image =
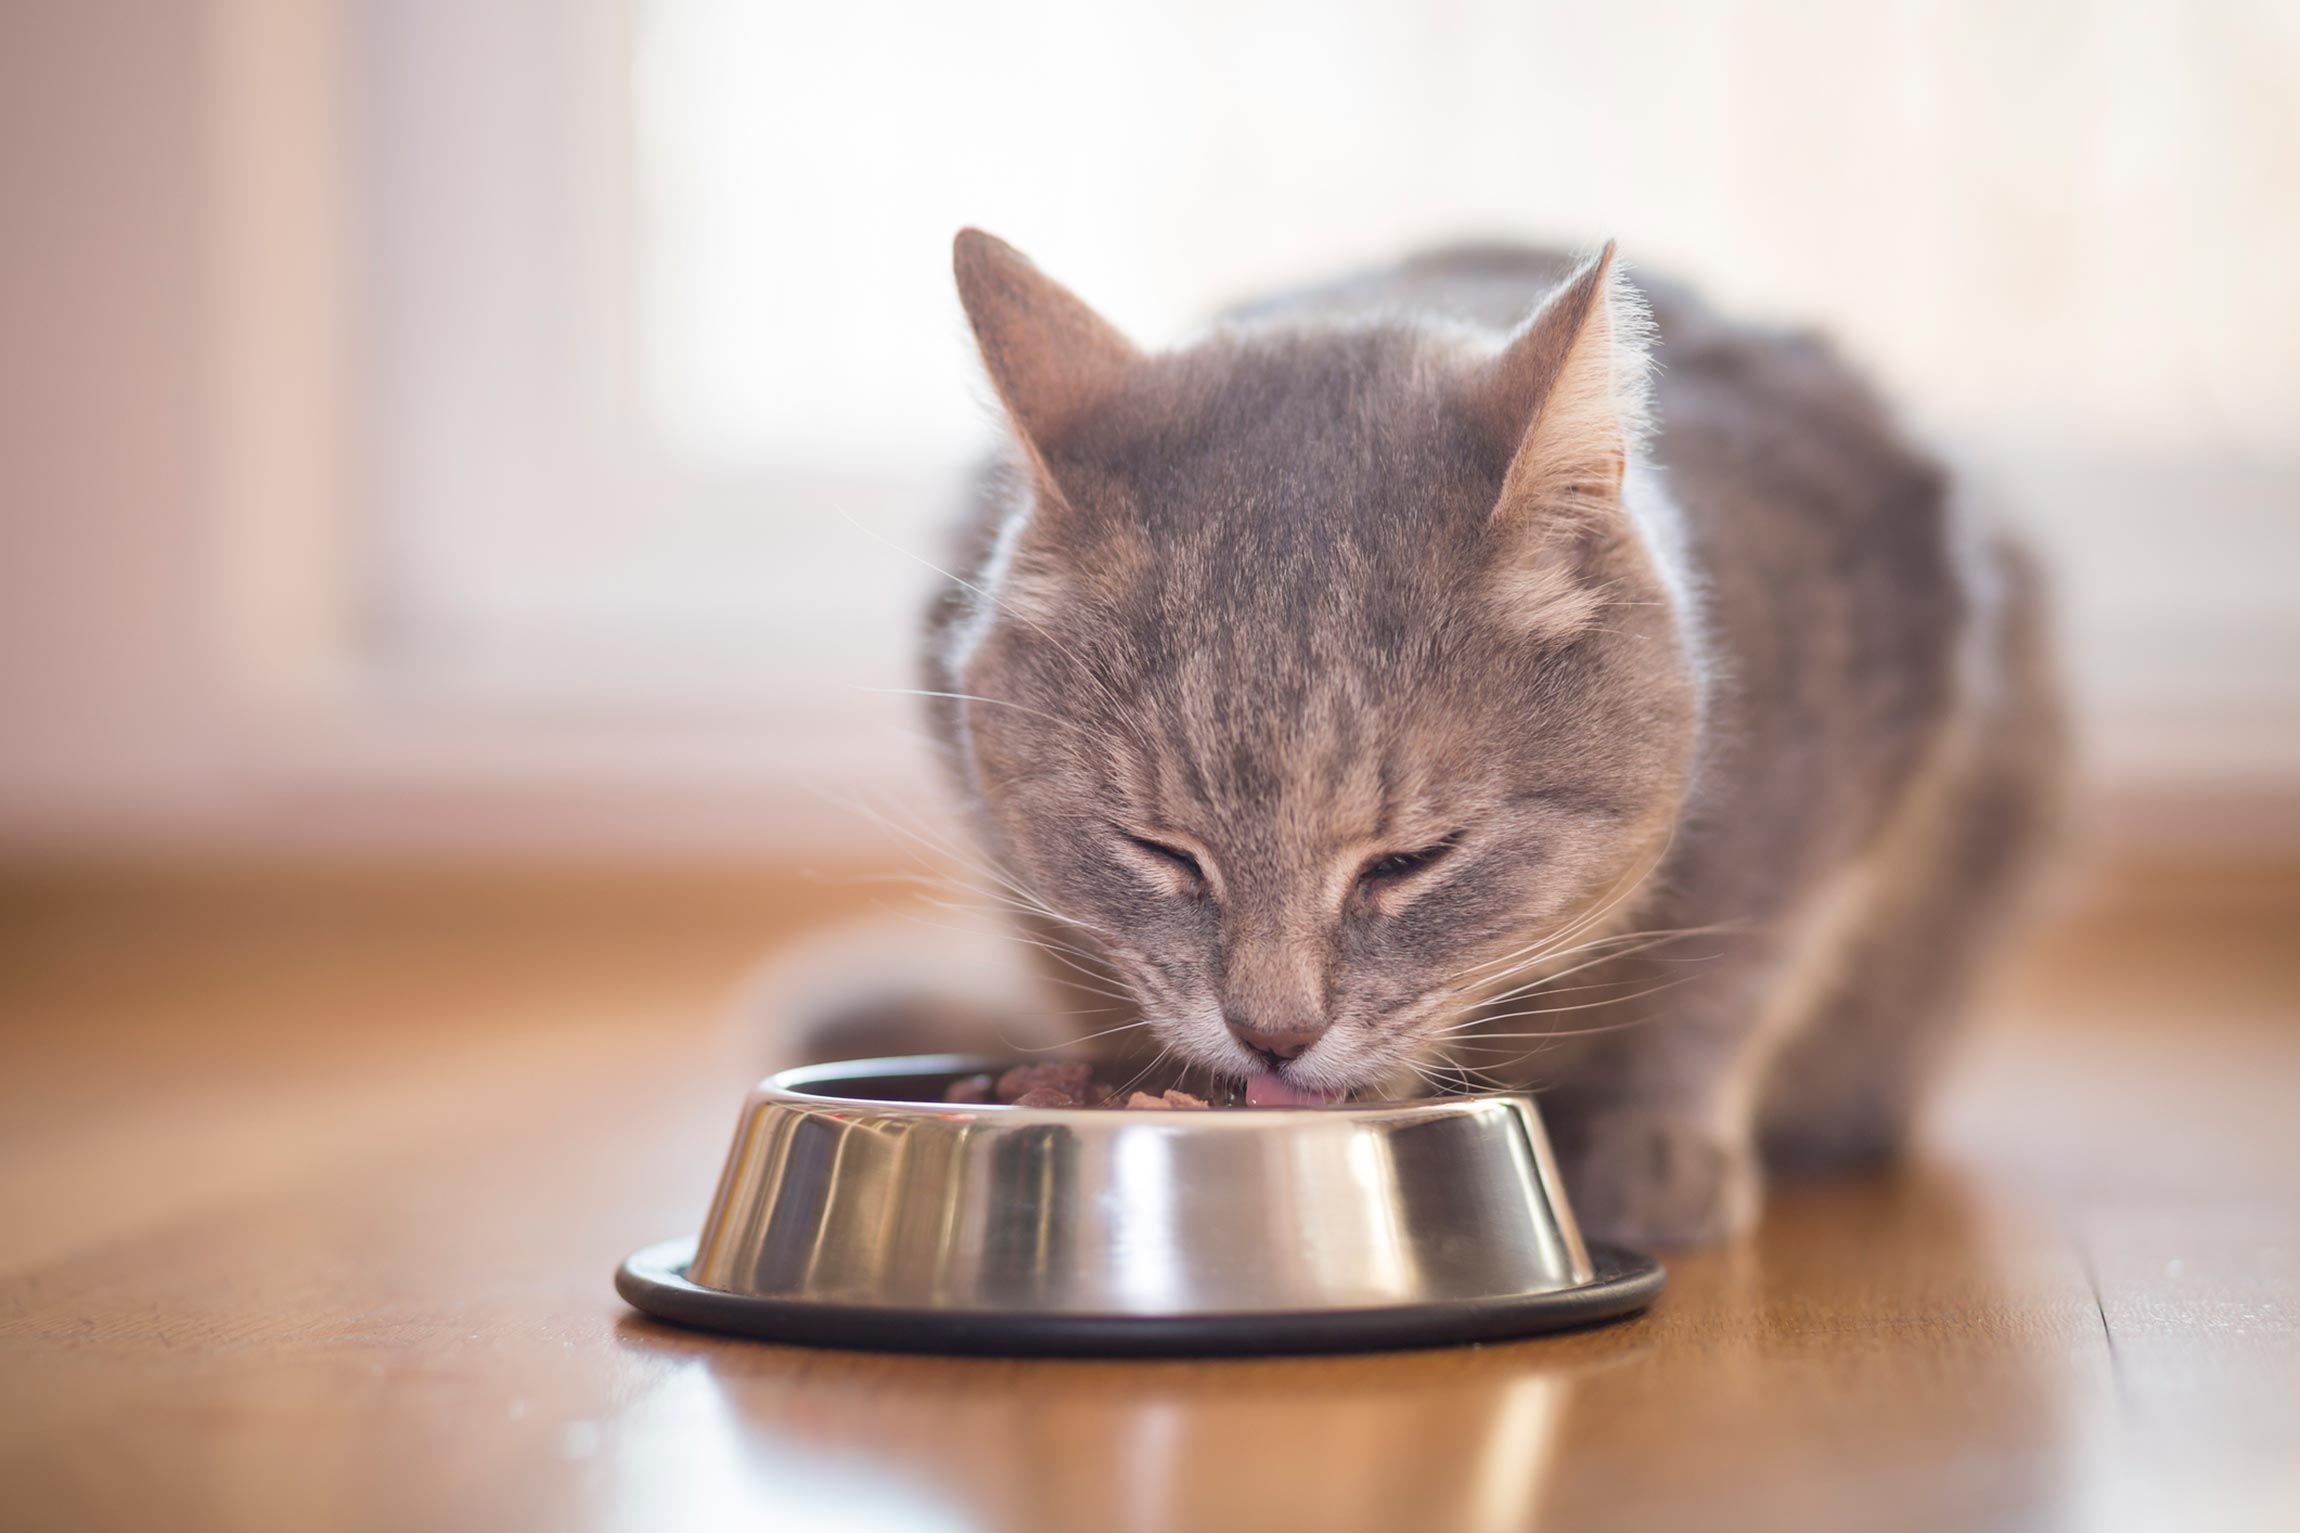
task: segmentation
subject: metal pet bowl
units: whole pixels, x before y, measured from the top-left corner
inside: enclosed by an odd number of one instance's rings
[[[1638,1311],[1660,1291],[1662,1268],[1650,1257],[1581,1240],[1532,1100],[1511,1094],[1323,1107],[1146,1111],[944,1104],[945,1086],[1003,1062],[957,1055],[816,1065],[775,1074],[750,1093],[700,1239],[666,1242],[633,1254],[617,1273],[618,1292],[647,1315],[685,1325],[818,1345],[984,1353],[1212,1354],[1343,1350],[1490,1340],[1586,1324]]]

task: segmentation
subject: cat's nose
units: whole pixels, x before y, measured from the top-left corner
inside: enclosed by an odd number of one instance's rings
[[[1318,1023],[1263,1025],[1245,1017],[1225,1016],[1226,1023],[1233,1036],[1251,1050],[1277,1060],[1291,1060],[1299,1057],[1318,1041],[1325,1029]]]

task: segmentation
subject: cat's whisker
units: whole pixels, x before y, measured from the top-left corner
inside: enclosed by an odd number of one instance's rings
[[[901,880],[883,880],[883,883],[905,883],[916,889],[941,889],[942,894],[918,894],[918,903],[939,910],[949,910],[957,915],[983,915],[990,918],[987,931],[1007,935],[1002,929],[1016,915],[1048,915],[1041,909],[955,878],[928,878],[924,876],[910,876]],[[1046,931],[1029,931],[1030,939],[1096,964],[1104,962],[1104,954],[1072,942],[1066,942]]]
[[[1541,940],[1502,957],[1456,972],[1455,979],[1489,970],[1498,971],[1467,982],[1462,988],[1475,988],[1547,961],[1564,953],[1583,950],[1588,944],[1578,947],[1568,946],[1591,930],[1622,900],[1635,893],[1643,879],[1639,883]],[[1610,933],[1591,940],[1600,944],[1622,934]]]
[[[942,923],[927,922],[914,911],[896,911],[907,918],[946,930],[961,931],[969,935],[986,934],[1045,948],[1049,951],[1069,953],[1089,962],[1101,962],[1099,954],[1043,933],[1010,929],[1014,923],[1004,919],[1001,910],[976,903],[920,896],[915,903],[955,913],[975,913],[994,918],[979,928],[962,928]]]
[[[1666,929],[1653,929],[1611,935],[1571,946],[1544,952],[1502,971],[1471,981],[1451,986],[1448,993],[1458,994],[1475,992],[1486,986],[1504,983],[1517,974],[1522,973],[1541,964],[1636,941],[1645,938],[1674,936],[1680,933]]]
[[[1554,995],[1569,994],[1588,989],[1607,988],[1646,982],[1647,975],[1635,974],[1589,986],[1551,987],[1546,984],[1527,985],[1486,999],[1471,1014],[1489,1019],[1495,1014],[1485,1009],[1528,999],[1547,999]],[[1662,959],[1653,961],[1678,965],[1713,962],[1724,956],[1716,952],[1682,959]],[[1687,980],[1702,977],[1698,975],[1688,975]]]
[[[1106,937],[1111,935],[1102,927],[1058,911],[1033,891],[986,859],[973,859],[926,833],[907,827],[861,803],[826,794],[826,800],[859,814],[908,841],[968,867],[1011,892],[1034,912],[1060,924],[1077,927]]]
[[[1504,1007],[1514,1000],[1525,1000],[1526,995],[1549,995],[1557,981],[1630,958],[1647,958],[1648,963],[1713,963],[1724,954],[1694,954],[1685,958],[1649,958],[1649,954],[1666,943],[1657,940],[1644,947],[1628,947],[1580,961],[1557,971],[1489,995],[1481,995],[1471,1008]],[[1635,984],[1635,974],[1621,979],[1609,979],[1602,984]]]
[[[1637,956],[1690,936],[1712,934],[1728,929],[1725,925],[1654,930],[1620,934],[1542,956],[1541,962],[1552,962],[1584,953],[1599,953],[1579,963],[1538,977],[1521,985],[1483,996],[1476,1004],[1490,1005],[1544,988],[1555,981],[1606,963]],[[1452,993],[1472,993],[1488,985],[1503,984],[1535,964],[1528,964],[1470,985],[1456,987]]]
[[[1441,1054],[1433,1061],[1418,1060],[1409,1056],[1402,1061],[1405,1067],[1423,1082],[1436,1095],[1442,1096],[1465,1092],[1476,1086],[1496,1087],[1504,1084],[1483,1069]]]
[[[1705,977],[1700,974],[1683,976],[1627,995],[1559,1006],[1532,1008],[1481,1017],[1440,1030],[1435,1036],[1449,1036],[1457,1034],[1480,1035],[1480,1030],[1490,1024],[1529,1017],[1574,1012],[1621,1004],[1678,988]]]
[[[1152,1059],[1124,1083],[1112,1091],[1110,1099],[1121,1101],[1154,1072],[1171,1055],[1171,1044],[1164,1044]]]
[[[1660,1013],[1648,1013],[1623,1021],[1566,1029],[1545,1029],[1482,1035],[1482,1041],[1497,1043],[1528,1041],[1545,1046],[1560,1040],[1618,1032],[1649,1025],[1659,1019]],[[1478,1050],[1479,1040],[1457,1040],[1451,1047]]]
[[[1622,902],[1637,892],[1664,863],[1677,837],[1673,827],[1659,849],[1642,869],[1632,875],[1624,874],[1625,888],[1620,881],[1598,905],[1548,937],[1512,953],[1458,970],[1444,978],[1451,980],[1504,964],[1525,954],[1543,955],[1577,936]]]
[[[1532,1040],[1535,1046],[1484,1067],[1488,1072],[1505,1072],[1552,1053],[1564,1040],[1620,1032],[1650,1025],[1660,1020],[1662,1014],[1650,1013],[1627,1021],[1589,1027],[1531,1033],[1492,1035],[1496,1041]],[[1456,1043],[1455,1048],[1472,1047]]]
[[[997,885],[1044,913],[1065,920],[1023,882],[994,859],[950,838],[937,835],[919,825],[906,826],[885,815],[872,815],[880,824],[964,870]]]
[[[973,893],[981,900],[991,901],[988,905],[972,901],[941,898],[930,895],[919,895],[919,902],[936,908],[960,912],[972,911],[998,917],[1006,912],[1043,914],[1023,904],[961,886],[963,892]],[[1090,962],[1099,962],[1103,956],[1089,949],[1039,934],[1033,934],[1034,940],[1041,940],[1052,948],[1071,953]]]
[[[1641,956],[1686,936],[1701,934],[1699,929],[1688,929],[1682,932],[1663,934],[1642,943],[1599,955],[1533,980],[1481,998],[1476,1004],[1480,1006],[1493,1006],[1547,990],[1555,981],[1607,964]],[[1714,960],[1719,954],[1706,954],[1684,959],[1661,959],[1656,962],[1704,962]]]
[[[951,879],[920,879],[912,886],[920,891],[916,896],[918,903],[941,909],[963,912],[977,912],[1002,920],[1009,919],[1016,914],[1041,914],[1031,907],[971,884]]]
[[[1005,883],[1010,882],[923,828],[898,821],[891,812],[883,812],[860,799],[817,789],[814,795],[832,807],[860,817],[893,834],[914,848],[922,848],[949,862],[955,862],[991,877],[994,882]]]
[[[1021,1053],[1049,1053],[1062,1051],[1090,1041],[1131,1031],[1152,1025],[1147,1019],[1141,1019],[1098,1031],[1075,1036],[1054,1044],[1027,1047],[1015,1045]]]
[[[1076,989],[1093,993],[1114,1001],[1135,1002],[1138,998],[1121,989],[1111,988],[1108,981],[1095,978],[1098,971],[1080,965],[1056,951],[1041,944],[1035,944],[1052,959],[1082,977],[1077,979],[1065,979],[1061,976],[1046,976]]]
[[[1458,1075],[1465,1089],[1473,1085],[1487,1089],[1508,1089],[1510,1083],[1493,1069],[1449,1057],[1445,1066]]]
[[[1429,1067],[1418,1062],[1409,1061],[1406,1066],[1411,1072],[1432,1095],[1446,1095],[1455,1083],[1448,1081]]]
[[[830,805],[866,819],[917,847],[922,847],[945,859],[967,865],[978,871],[976,861],[946,838],[938,835],[925,824],[900,818],[892,809],[881,809],[859,798],[817,789],[816,796]]]
[[[1580,993],[1642,982],[1638,977],[1629,976],[1623,978],[1591,982],[1568,986],[1553,986],[1545,982],[1536,987],[1528,986],[1520,994],[1538,993],[1545,996]],[[1480,1004],[1495,1004],[1518,996],[1514,994],[1487,999]],[[1558,977],[1568,977],[1561,973]]]
[[[1110,987],[1107,976],[1075,962],[1050,945],[1024,933],[994,930],[985,932],[928,920],[913,913],[896,910],[891,912],[898,917],[929,928],[972,936],[989,935],[1041,950],[1055,961],[1085,977],[1083,981],[1049,974],[1045,978],[1077,990],[1120,1003],[1135,1004],[1137,996]]]
[[[1675,843],[1676,831],[1673,827],[1661,846],[1641,869],[1617,882],[1617,886],[1593,908],[1561,929],[1551,940],[1534,944],[1536,951],[1553,951],[1560,943],[1569,941],[1590,929],[1606,915],[1637,893],[1665,862]],[[1474,966],[1471,972],[1492,964]]]

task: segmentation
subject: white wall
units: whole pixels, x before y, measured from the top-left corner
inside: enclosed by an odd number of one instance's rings
[[[1236,291],[1464,225],[1606,229],[1760,308],[1831,316],[2044,523],[2063,568],[2099,783],[2131,831],[2300,843],[2300,596],[2300,382],[2290,172],[2300,109],[2278,88],[2300,40],[2274,7],[2058,9],[1997,24],[1993,7],[1755,7],[1732,27],[1684,9],[1674,52],[1636,54],[1669,5],[1596,12],[1447,5],[1326,42],[1257,97],[1255,63],[1316,28],[1285,6],[1183,8],[1158,25],[994,6],[994,22],[871,52],[874,114],[905,99],[903,68],[1022,55],[987,120],[1004,163],[965,137],[966,68],[906,118],[842,137],[837,67],[901,17],[861,10],[759,35],[820,86],[819,141],[733,57],[676,75],[693,96],[630,126],[581,92],[613,85],[628,18],[614,2],[41,1],[0,17],[0,839],[724,848],[850,844],[858,821],[802,790],[907,798],[922,784],[905,701],[861,689],[903,683],[906,620],[929,576],[879,540],[922,548],[937,486],[979,419],[944,270],[946,225],[975,218],[1008,231],[1150,340]],[[1708,60],[1763,62],[1796,47],[1882,61],[1887,103],[1823,144],[1797,100],[1762,102],[1707,138],[1693,132],[1724,108]],[[1142,66],[1104,89],[1070,75],[1029,94],[1030,48],[1054,43]],[[654,154],[684,168],[635,216],[628,179],[504,188]],[[637,25],[720,23],[738,41],[764,10],[653,0]],[[513,116],[525,159],[480,132],[514,78],[566,119]],[[571,419],[610,471],[533,475]],[[1034,180],[1034,107],[1069,102],[1076,126]],[[1413,78],[1394,133],[1336,115]],[[1176,134],[1231,146],[1194,182],[1168,158]],[[1879,193],[1861,170],[1895,153],[1930,170]],[[2086,41],[2064,77],[2026,78],[2074,27]],[[1422,170],[1466,140],[1485,173],[1449,179]],[[1190,27],[1234,49],[1193,77]],[[1834,111],[1869,87],[1842,79],[1813,87]],[[1502,67],[1528,47],[1548,62],[1528,81]],[[745,272],[782,299],[742,305]],[[582,247],[544,272],[563,231]]]
[[[54,0],[0,10],[0,383],[0,816],[11,829],[49,831],[198,815],[221,766],[212,596],[215,550],[200,499],[210,468],[200,421],[210,348],[203,302],[203,68],[207,34],[201,9],[111,0]]]

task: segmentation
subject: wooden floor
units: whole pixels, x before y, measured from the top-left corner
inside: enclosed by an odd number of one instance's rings
[[[1011,1362],[808,1352],[676,1333],[626,1312],[608,1282],[626,1250],[695,1227],[760,1042],[729,1001],[759,950],[860,908],[836,889],[742,877],[19,876],[0,887],[0,1525],[9,1528],[1217,1528],[2296,1528],[2300,1504],[2300,877],[2127,868],[2019,965],[1957,1069],[1920,1166],[1899,1178],[1788,1191],[1751,1241],[1673,1261],[1670,1292],[1649,1316],[1609,1329],[1486,1348],[1263,1362]]]

